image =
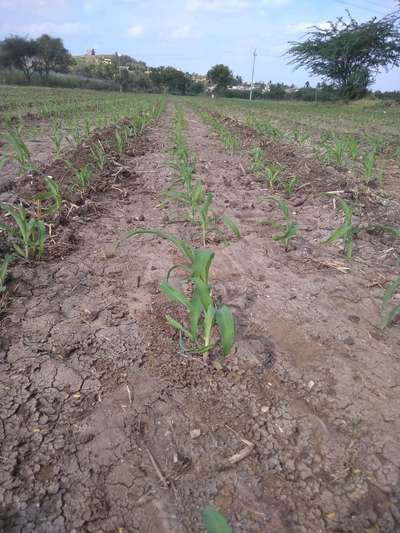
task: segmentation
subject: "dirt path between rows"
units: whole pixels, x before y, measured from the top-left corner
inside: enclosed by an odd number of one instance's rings
[[[400,522],[398,507],[399,441],[399,328],[383,333],[378,329],[380,288],[370,283],[376,278],[376,265],[360,259],[346,274],[322,265],[324,259],[342,261],[335,248],[321,250],[317,243],[335,224],[336,214],[322,203],[318,212],[308,202],[295,210],[302,232],[295,249],[286,254],[280,244],[271,240],[273,229],[256,223],[274,212],[259,200],[268,194],[250,173],[243,172],[242,154],[228,155],[207,126],[192,111],[187,112],[189,146],[196,159],[197,174],[215,194],[216,211],[232,217],[241,225],[241,240],[211,244],[218,254],[211,275],[214,292],[233,308],[238,324],[237,350],[222,367],[210,367],[200,359],[179,354],[176,339],[164,319],[165,311],[174,309],[159,293],[158,286],[172,262],[178,260],[170,246],[153,237],[132,238],[115,252],[113,244],[128,227],[157,227],[193,240],[200,232],[188,223],[177,223],[181,211],[172,205],[160,210],[160,194],[176,176],[169,166],[173,110],[170,106],[158,125],[149,129],[146,154],[123,160],[131,175],[124,188],[99,198],[99,216],[81,224],[78,249],[63,259],[40,264],[28,272],[15,270],[15,295],[2,324],[0,357],[0,530],[10,532],[161,532],[201,532],[200,511],[211,502],[225,515],[235,532],[397,532]],[[249,455],[233,466],[227,460],[247,447],[241,438],[255,444]],[[369,258],[374,244],[362,241],[362,254]]]

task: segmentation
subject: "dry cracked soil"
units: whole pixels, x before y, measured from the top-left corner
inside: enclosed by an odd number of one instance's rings
[[[77,244],[68,252],[32,266],[16,265],[11,284],[11,300],[1,322],[0,367],[0,530],[8,533],[149,532],[179,533],[204,531],[199,514],[206,504],[212,504],[227,518],[234,532],[292,533],[343,532],[395,532],[400,530],[399,487],[400,330],[397,324],[384,332],[379,327],[383,277],[395,273],[395,262],[388,250],[392,243],[367,236],[356,240],[356,259],[348,264],[336,247],[321,246],[320,242],[339,222],[331,199],[313,193],[289,203],[301,231],[289,252],[270,238],[277,230],[258,221],[279,216],[268,198],[271,194],[250,171],[245,151],[228,155],[214,133],[193,110],[186,109],[186,139],[195,160],[196,176],[215,194],[214,213],[233,218],[241,228],[241,240],[210,238],[209,246],[217,252],[211,275],[214,293],[233,309],[237,323],[237,344],[232,356],[212,366],[201,358],[180,353],[176,337],[163,318],[176,310],[159,292],[159,283],[172,263],[180,261],[171,245],[154,237],[144,236],[127,240],[116,248],[114,243],[131,227],[159,228],[200,244],[199,229],[184,220],[182,210],[175,204],[160,206],[160,194],[177,179],[171,164],[173,109],[170,105],[157,123],[147,129],[143,151],[123,158],[126,175],[123,184],[96,196],[96,209],[74,223]]]

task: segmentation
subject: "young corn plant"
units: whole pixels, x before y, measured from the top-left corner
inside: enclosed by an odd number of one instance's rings
[[[325,151],[325,156],[327,161],[332,163],[340,168],[343,167],[346,158],[347,152],[347,143],[346,139],[340,138],[335,138],[328,142],[324,145]]]
[[[289,200],[291,198],[299,181],[299,178],[296,176],[294,176],[289,179],[289,181],[285,184],[284,191],[286,196]]]
[[[0,203],[0,208],[9,216],[14,220],[15,225],[10,225],[0,222],[0,229],[4,231],[10,240],[11,244],[18,255],[26,259],[43,256],[46,237],[46,230],[43,221],[36,218],[30,217],[28,213],[24,207],[16,208],[7,204]]]
[[[342,241],[343,250],[345,255],[348,259],[351,259],[353,251],[353,240],[354,236],[358,233],[359,229],[357,226],[353,226],[352,219],[353,214],[353,210],[349,206],[343,199],[339,199],[339,204],[344,214],[344,222],[327,238],[321,242],[324,244],[331,244],[337,241]]]
[[[275,163],[271,162],[265,167],[264,178],[270,188],[274,188],[275,186],[278,182],[283,169],[281,165],[279,163]]]
[[[98,168],[101,172],[103,171],[107,162],[107,155],[103,146],[100,140],[98,140],[94,145],[90,146],[90,151],[92,159]]]
[[[281,231],[282,232],[272,237],[273,240],[282,242],[284,246],[286,253],[289,249],[290,243],[297,235],[298,226],[295,222],[290,219],[289,208],[287,204],[281,200],[273,198],[270,198],[282,212],[285,222],[279,226]]]
[[[195,249],[187,242],[158,230],[136,229],[128,232],[123,239],[146,234],[154,235],[171,243],[180,251],[186,262],[174,266],[168,271],[166,281],[161,282],[160,289],[171,301],[181,304],[185,309],[187,317],[186,323],[183,324],[173,317],[166,315],[166,320],[169,325],[179,332],[181,349],[192,353],[203,354],[207,357],[210,351],[219,346],[224,357],[228,356],[232,349],[235,341],[235,322],[231,310],[225,305],[220,305],[214,302],[209,284],[209,272],[215,253],[205,249]],[[172,286],[169,282],[171,272],[179,268],[185,272],[186,278],[190,285],[190,296]],[[215,341],[215,330],[219,331],[219,341]]]
[[[51,139],[54,146],[54,155],[58,158],[61,152],[62,144],[64,137],[63,133],[60,126],[56,125],[52,132]]]
[[[370,151],[362,157],[362,169],[363,167],[362,179],[365,184],[368,185],[376,180],[376,154],[374,151]]]
[[[44,176],[44,180],[47,190],[36,194],[34,197],[34,201],[38,202],[39,206],[38,210],[40,211],[41,207],[40,203],[49,201],[52,204],[48,207],[46,207],[42,210],[47,214],[60,214],[62,210],[63,202],[61,191],[61,186],[59,182],[50,176]]]
[[[8,133],[7,139],[11,146],[14,152],[15,157],[19,164],[22,172],[31,172],[34,168],[30,152],[27,146],[22,139],[20,135],[17,131]]]
[[[393,280],[386,289],[384,293],[383,302],[383,328],[389,327],[396,319],[400,314],[400,301],[392,306],[390,310],[388,309],[396,295],[396,294],[400,293],[400,276],[399,276]],[[396,260],[400,263],[400,257]]]
[[[251,162],[251,166],[254,172],[258,174],[262,173],[265,167],[265,158],[263,150],[259,147],[254,147],[250,150]]]
[[[208,234],[212,231],[217,231],[216,225],[221,222],[229,229],[236,238],[240,239],[240,231],[237,225],[228,217],[222,216],[209,215],[209,210],[213,200],[213,195],[210,191],[206,196],[204,202],[199,211],[201,228],[202,228],[203,246],[206,246],[206,238]]]
[[[10,265],[12,261],[13,256],[11,254],[7,254],[0,262],[0,294],[5,292],[6,288],[6,283],[8,275],[8,270]]]
[[[124,151],[126,139],[122,133],[120,129],[116,129],[115,134],[115,138],[116,148],[119,155],[122,155],[123,151]]]
[[[88,166],[84,166],[79,169],[77,169],[75,173],[74,180],[73,188],[78,188],[81,192],[85,192],[89,187],[90,186],[91,174],[90,168]]]

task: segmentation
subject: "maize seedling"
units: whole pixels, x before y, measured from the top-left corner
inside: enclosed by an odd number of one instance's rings
[[[389,305],[393,299],[400,291],[400,275],[391,282],[387,288],[384,293],[383,302],[383,311],[384,315],[383,322],[383,328],[390,326],[399,315],[400,317],[400,302],[392,307],[389,312],[387,309]],[[397,261],[400,263],[400,256]]]
[[[331,244],[341,239],[343,246],[343,250],[347,258],[351,260],[353,249],[353,238],[359,230],[357,226],[353,226],[352,221],[353,211],[344,200],[340,199],[339,200],[340,207],[344,214],[344,221],[342,225],[338,228],[327,238],[321,242],[324,244]]]
[[[289,199],[291,198],[296,187],[299,181],[299,179],[297,176],[293,176],[286,184],[284,188],[285,193],[287,198]]]
[[[362,160],[362,164],[363,170],[362,179],[367,185],[376,180],[376,154],[373,150],[365,154]]]
[[[104,170],[107,160],[107,155],[102,144],[100,140],[99,140],[92,146],[90,146],[90,150],[92,158],[99,170],[102,171]]]
[[[180,336],[180,345],[183,350],[207,355],[219,342],[213,342],[212,334],[215,327],[219,330],[220,343],[224,357],[229,355],[235,340],[235,324],[231,310],[225,305],[218,306],[214,303],[208,281],[210,267],[215,255],[214,252],[204,249],[195,249],[187,242],[158,230],[137,229],[129,231],[122,239],[126,239],[138,235],[149,234],[157,236],[173,244],[182,254],[187,262],[172,267],[168,272],[166,281],[161,282],[160,289],[169,299],[184,306],[188,316],[188,326],[183,324],[169,315],[165,315],[168,324],[178,331]],[[171,273],[178,268],[182,269],[191,285],[191,297],[186,296],[183,292],[173,287],[168,281]],[[185,338],[189,343],[188,349],[185,344]]]
[[[259,147],[255,147],[250,150],[251,159],[251,164],[252,168],[257,174],[261,173],[264,169],[265,165],[265,159],[263,150]]]
[[[12,259],[13,256],[11,254],[7,254],[0,262],[0,293],[1,293],[5,292],[6,286],[6,282],[8,274],[8,269],[11,263]]]
[[[78,187],[82,192],[86,191],[90,184],[91,174],[90,168],[87,166],[85,166],[81,168],[76,170],[74,178],[74,185]]]
[[[290,241],[294,239],[297,235],[298,225],[294,221],[290,220],[289,209],[288,205],[280,199],[272,198],[268,198],[268,200],[272,200],[281,211],[285,220],[285,224],[278,224],[272,223],[272,225],[279,228],[282,233],[272,236],[272,239],[276,241],[280,241],[284,244],[284,248],[286,252],[289,250]],[[270,221],[262,221],[262,223],[271,223]]]
[[[57,213],[58,215],[62,209],[62,202],[61,187],[59,182],[50,176],[44,176],[44,180],[47,190],[36,194],[33,199],[38,202],[46,201],[51,200],[53,205],[44,209],[44,212],[47,214]]]
[[[202,230],[203,240],[203,245],[206,246],[206,238],[207,234],[211,231],[216,231],[215,225],[220,222],[221,222],[232,232],[234,236],[240,239],[240,231],[237,225],[228,217],[222,216],[209,215],[209,209],[212,203],[213,199],[213,195],[210,191],[206,196],[203,204],[199,211],[200,217],[200,222]],[[212,223],[213,227],[210,227]]]
[[[123,155],[122,154],[124,150],[126,139],[118,128],[117,130],[116,128],[115,135],[116,148],[119,155]]]
[[[32,161],[30,152],[27,146],[22,139],[18,132],[10,132],[7,137],[8,140],[13,149],[15,157],[19,163],[20,167],[23,172],[30,172],[35,169]]]
[[[230,527],[225,519],[215,508],[211,506],[207,506],[201,513],[203,523],[208,533],[231,533],[232,531]]]
[[[5,211],[7,215],[11,216],[15,223],[16,227],[0,222],[0,229],[6,232],[16,253],[20,256],[26,259],[33,257],[40,257],[43,255],[46,236],[46,230],[43,221],[35,218],[29,218],[27,210],[23,207],[15,208],[7,204],[0,203],[0,208]]]
[[[265,171],[264,178],[269,186],[271,188],[275,188],[274,187],[278,181],[280,175],[283,169],[281,165],[278,163],[270,163],[265,167]]]
[[[53,143],[54,147],[54,153],[57,158],[60,154],[61,150],[62,142],[64,138],[63,132],[59,126],[56,126],[53,131],[52,134],[51,139]]]

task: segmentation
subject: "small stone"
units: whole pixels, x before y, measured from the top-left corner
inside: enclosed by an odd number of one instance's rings
[[[261,408],[261,412],[264,413],[268,413],[270,409],[269,406],[262,406]]]
[[[199,429],[194,429],[190,431],[190,435],[192,439],[196,439],[196,438],[200,437],[201,433],[201,430]]]
[[[343,343],[349,346],[351,346],[355,344],[355,342],[353,338],[354,337],[348,336],[350,337],[346,337],[343,341]]]
[[[309,391],[311,391],[315,385],[315,382],[311,380],[308,383],[307,387]]]
[[[144,221],[145,219],[144,215],[143,214],[139,216],[138,220],[140,221]]]

